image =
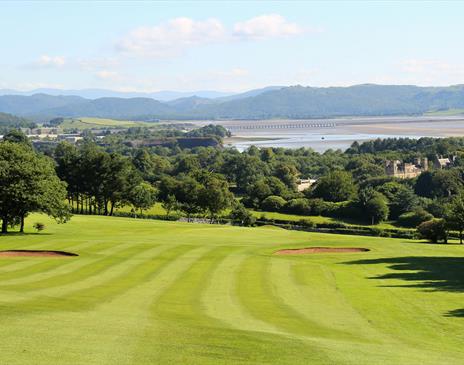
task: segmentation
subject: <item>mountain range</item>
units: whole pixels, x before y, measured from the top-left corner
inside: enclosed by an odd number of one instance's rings
[[[92,99],[107,97],[130,98],[142,97],[146,98],[150,98],[161,101],[168,101],[180,98],[195,96],[207,98],[215,98],[232,96],[237,93],[206,90],[193,91],[189,92],[184,92],[165,90],[154,92],[128,92],[103,89],[82,89],[78,90],[66,89],[40,88],[28,91],[21,91],[10,89],[0,89],[0,96],[7,95],[17,95],[30,96],[36,94],[45,94],[55,96],[79,96],[83,98]]]
[[[306,87],[300,86],[280,87],[276,86],[254,90],[243,93],[212,98],[196,95],[163,101],[147,97],[134,97],[128,98],[116,97],[86,98],[75,95],[52,95],[43,93],[30,95],[0,95],[0,111],[29,118],[76,117],[94,117],[141,120],[166,119],[255,119],[278,118],[318,118],[344,116],[416,115],[435,110],[464,109],[464,84],[446,87],[429,87],[363,84],[347,87]]]

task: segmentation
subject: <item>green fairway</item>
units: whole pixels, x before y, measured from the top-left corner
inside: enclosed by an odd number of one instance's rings
[[[57,225],[43,216],[28,217],[27,235],[0,236],[1,249],[35,249],[71,251],[81,256],[68,258],[0,258],[1,364],[13,365],[70,364],[96,365],[107,364],[289,364],[354,364],[406,364],[411,365],[464,364],[464,247],[457,245],[435,245],[395,239],[317,234],[285,230],[272,227],[248,228],[75,215],[66,225]],[[362,253],[325,253],[295,256],[280,256],[272,254],[279,249],[310,246],[363,247],[372,251]],[[45,222],[47,230],[35,235],[30,225],[37,221]]]

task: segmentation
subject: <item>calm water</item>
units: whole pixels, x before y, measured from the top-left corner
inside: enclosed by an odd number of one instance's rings
[[[284,138],[276,140],[248,141],[230,143],[230,146],[235,146],[238,150],[242,151],[253,145],[260,147],[273,147],[294,148],[309,147],[319,152],[323,152],[330,149],[339,149],[346,150],[355,141],[361,142],[380,138],[405,137],[402,135],[390,135],[368,134],[307,134],[296,137],[288,138]],[[419,138],[422,136],[407,136],[411,138]]]
[[[361,142],[379,138],[395,138],[406,137],[410,138],[433,137],[464,136],[464,116],[457,117],[388,117],[366,118],[345,118],[315,121],[309,120],[273,120],[251,121],[229,121],[199,122],[220,124],[231,131],[234,137],[239,137],[239,140],[234,140],[228,145],[233,146],[242,151],[252,145],[264,147],[279,147],[292,148],[309,147],[321,152],[331,149],[346,149],[355,141]]]

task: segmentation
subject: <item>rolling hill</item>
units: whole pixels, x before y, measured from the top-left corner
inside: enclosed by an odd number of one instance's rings
[[[344,116],[366,116],[411,115],[423,114],[430,111],[456,109],[464,109],[464,85],[445,87],[427,87],[365,84],[348,87],[335,87],[319,88],[298,86],[284,87],[271,87],[252,91],[230,97],[213,99],[196,96],[182,98],[167,102],[158,101],[151,98],[125,98],[109,97],[93,99],[87,99],[76,96],[56,96],[41,94],[29,96],[8,95],[0,96],[0,112],[38,118],[53,117],[91,117],[142,120],[165,119],[253,119],[280,118],[318,118]]]

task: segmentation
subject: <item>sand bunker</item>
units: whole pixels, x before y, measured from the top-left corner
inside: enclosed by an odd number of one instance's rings
[[[38,250],[7,250],[5,251],[0,251],[0,257],[67,257],[78,256],[78,254],[68,252],[60,251]]]
[[[343,247],[339,248],[325,247],[308,247],[310,248],[287,249],[280,250],[275,252],[275,254],[283,255],[296,254],[303,254],[324,253],[336,253],[359,252],[366,252],[371,250],[364,248],[351,248]]]

